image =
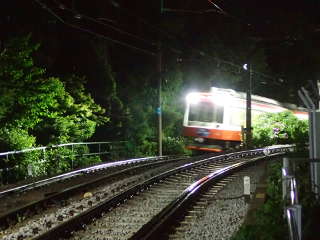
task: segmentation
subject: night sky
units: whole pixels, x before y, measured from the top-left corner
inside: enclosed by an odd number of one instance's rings
[[[88,44],[90,40],[102,38],[106,41],[113,69],[121,80],[124,69],[132,69],[142,66],[156,66],[156,59],[149,54],[158,52],[156,44],[160,38],[166,47],[164,67],[173,59],[189,58],[190,54],[190,48],[194,48],[194,52],[200,52],[203,40],[216,36],[226,43],[232,45],[235,38],[225,34],[225,30],[231,26],[236,26],[247,36],[246,41],[248,48],[245,58],[250,59],[256,50],[251,50],[250,45],[255,45],[255,49],[264,48],[269,71],[268,73],[287,79],[294,89],[290,94],[309,80],[315,81],[318,77],[318,52],[320,28],[319,10],[320,4],[318,0],[298,1],[266,1],[196,0],[163,1],[163,12],[160,18],[160,1],[140,1],[110,0],[106,1],[94,0],[89,1],[83,0],[41,0],[26,1],[12,0],[5,3],[1,9],[0,26],[2,30],[2,40],[23,33],[31,32],[34,39],[42,44],[42,52],[38,58],[41,63],[46,65],[48,71],[56,74],[72,70],[87,75],[90,67],[96,60],[92,58],[92,50]],[[237,64],[242,64],[242,60],[219,56],[221,58]],[[292,80],[292,74],[296,79]]]

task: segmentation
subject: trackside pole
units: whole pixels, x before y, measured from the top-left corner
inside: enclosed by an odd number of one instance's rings
[[[298,195],[297,184],[295,178],[292,164],[294,164],[293,159],[283,158],[282,175],[282,197],[285,204],[284,213],[284,217],[287,218],[290,236],[290,240],[302,240],[302,231],[301,233],[302,226],[301,219],[302,213],[301,215],[302,210],[301,206],[298,200]]]
[[[320,110],[316,109],[316,105],[310,96],[307,90],[303,86],[298,92],[299,97],[307,108],[309,112],[309,147],[310,169],[312,191],[316,196],[319,200],[320,174]],[[320,85],[319,80],[318,82],[318,88]]]

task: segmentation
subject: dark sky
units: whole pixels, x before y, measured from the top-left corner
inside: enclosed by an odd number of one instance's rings
[[[261,0],[209,0],[163,0],[164,8],[178,10],[175,12],[164,11],[162,18],[193,18],[200,14],[183,12],[181,10],[192,11],[202,11],[208,23],[203,28],[210,26],[210,22],[215,22],[217,18],[220,14],[213,11],[219,11],[216,6],[220,7],[224,12],[225,21],[232,21],[246,25],[256,39],[273,41],[285,39],[289,39],[296,40],[301,39],[303,34],[316,34],[320,29],[319,19],[320,1],[316,0],[292,0],[294,1],[284,0],[280,1],[276,0],[261,1]],[[60,16],[65,16],[67,20],[68,13],[59,10],[56,3],[59,2],[67,7],[72,8],[89,16],[98,17],[107,23],[129,30],[134,33],[140,33],[147,29],[134,17],[128,15],[136,15],[142,17],[151,23],[157,23],[160,6],[160,0],[156,1],[142,0],[137,1],[117,0],[108,0],[104,1],[98,0],[61,0],[57,1],[53,0],[41,0],[41,2],[52,8]],[[12,0],[6,2],[1,8],[1,17],[2,29],[6,29],[10,31],[5,25],[9,22],[15,22],[18,18],[23,29],[27,23],[36,25],[50,13],[41,7],[37,1],[26,1]],[[201,26],[197,25],[195,30],[190,23],[190,34],[194,31],[201,31]],[[121,40],[124,38],[114,33],[106,31],[109,36],[113,34]]]
[[[71,26],[72,25],[88,30],[97,35],[90,34],[94,38],[99,34],[130,46],[121,46],[117,43],[113,44],[111,51],[121,53],[115,56],[122,61],[138,63],[143,57],[147,63],[151,59],[144,53],[129,48],[132,46],[152,52],[156,52],[156,46],[152,45],[161,35],[165,42],[171,40],[166,33],[162,34],[153,27],[159,23],[160,0],[141,0],[137,1],[119,0],[33,0],[27,1],[11,0],[4,3],[0,10],[0,27],[3,33],[2,39],[8,35],[13,35],[19,32],[33,32],[36,39],[46,43],[42,45],[52,49],[59,48],[54,44],[61,44],[53,39],[58,37],[61,41],[65,41],[66,45],[60,48],[60,52],[71,50],[75,62],[78,60],[77,53],[79,49],[89,56],[89,52],[85,50],[86,46],[82,44],[81,39],[90,35],[87,31],[82,31]],[[180,47],[187,50],[185,43],[189,42],[194,43],[199,36],[205,36],[209,30],[214,32],[216,27],[219,26],[219,31],[223,31],[224,24],[229,23],[242,25],[244,30],[248,33],[252,42],[268,50],[269,63],[274,65],[275,71],[280,63],[300,64],[303,56],[305,66],[314,59],[308,57],[313,48],[318,49],[320,29],[320,0],[270,0],[266,1],[256,0],[163,0],[164,11],[161,17],[166,24],[182,21],[185,35],[181,36]],[[79,19],[74,18],[76,11],[100,21],[100,23],[96,23],[83,17]],[[105,26],[101,23],[107,24],[131,34],[141,37],[141,39],[120,32]],[[74,13],[58,7],[60,3],[68,9],[73,9]],[[63,24],[53,13],[71,25]],[[53,61],[56,56],[48,56],[47,62]],[[153,25],[149,27],[144,21]],[[59,52],[50,51],[53,55]]]

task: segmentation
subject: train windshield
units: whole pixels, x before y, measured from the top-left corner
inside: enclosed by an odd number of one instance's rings
[[[225,107],[214,104],[211,102],[200,102],[196,104],[190,104],[189,114],[189,118],[188,120],[190,125],[196,124],[197,125],[208,125],[211,123],[223,123],[223,114],[224,108]]]

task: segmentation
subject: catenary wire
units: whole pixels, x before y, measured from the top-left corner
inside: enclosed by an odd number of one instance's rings
[[[62,9],[70,12],[74,14],[80,14],[81,16],[82,17],[91,21],[99,24],[103,26],[111,28],[113,30],[131,37],[153,46],[157,45],[156,44],[155,42],[150,42],[150,40],[147,40],[141,37],[123,30],[110,24],[102,22],[94,18],[83,14],[72,9],[65,7]],[[54,2],[59,5],[61,5],[61,3],[55,0]]]
[[[95,32],[88,29],[83,28],[74,24],[67,22],[58,15],[43,3],[42,2],[38,0],[33,0],[37,3],[44,9],[54,16],[56,18],[62,23],[68,26],[82,31],[104,39],[111,42],[130,48],[143,53],[148,54],[146,55],[156,56],[157,54],[151,51],[137,47],[121,41],[117,40],[111,38]]]
[[[145,49],[139,48],[124,42],[110,38],[101,34],[95,32],[91,30],[83,28],[74,24],[69,23],[64,20],[53,11],[45,5],[45,4],[38,0],[33,0],[36,2],[43,8],[46,10],[64,24],[69,26],[70,27],[83,31],[104,39],[117,44],[128,47],[137,51],[147,54],[147,55],[156,56],[157,54],[151,51]],[[187,44],[187,46],[191,49],[195,50],[201,56],[205,56],[219,63],[220,64],[222,63],[236,68],[236,69],[239,73],[240,71],[243,67],[239,65],[229,61],[221,59],[221,58],[210,56],[206,54],[201,50],[193,47]],[[126,12],[132,16],[139,18],[140,21],[146,25],[163,34],[170,38],[174,38],[175,40],[179,40],[177,36],[176,36],[171,33],[169,33],[154,25],[149,23],[144,19],[141,17],[134,14],[128,13],[129,11],[125,10]],[[276,80],[276,78],[267,74],[256,71],[252,71],[252,73],[272,80]],[[174,48],[170,47],[169,49],[176,53],[181,53],[181,50]],[[274,82],[278,84],[280,83],[276,82]],[[153,43],[148,43],[151,44]]]

